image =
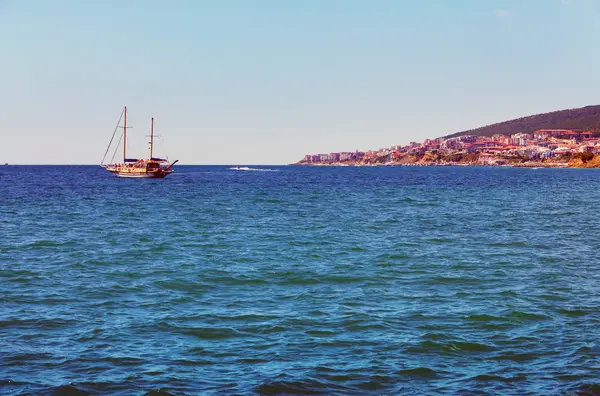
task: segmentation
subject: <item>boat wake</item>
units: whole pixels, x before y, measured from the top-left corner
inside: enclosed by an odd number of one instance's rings
[[[257,168],[243,167],[233,167],[228,169],[231,169],[229,170],[246,171],[250,171],[269,172],[276,172],[280,170],[272,169]]]

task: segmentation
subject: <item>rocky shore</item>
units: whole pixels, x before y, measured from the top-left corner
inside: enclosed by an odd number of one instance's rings
[[[522,159],[494,159],[496,161],[482,160],[478,154],[472,154],[457,161],[443,160],[426,155],[421,157],[413,155],[407,155],[396,159],[392,161],[370,160],[323,161],[315,163],[308,162],[303,160],[296,163],[293,165],[328,166],[479,166],[502,167],[546,168],[600,168],[600,155],[587,156],[574,154],[576,155],[563,158],[556,158],[534,161]]]

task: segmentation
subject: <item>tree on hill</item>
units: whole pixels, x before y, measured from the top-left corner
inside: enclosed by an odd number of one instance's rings
[[[508,136],[518,133],[532,133],[540,129],[568,129],[586,131],[600,132],[600,105],[593,105],[579,108],[563,110],[528,116],[485,126],[478,128],[452,134],[444,137],[448,138],[466,135],[489,136],[496,134],[503,134]]]

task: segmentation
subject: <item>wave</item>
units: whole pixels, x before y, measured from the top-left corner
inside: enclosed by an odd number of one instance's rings
[[[412,353],[443,353],[447,354],[468,353],[478,353],[494,351],[495,349],[493,346],[479,343],[462,341],[454,342],[436,342],[428,340],[417,343],[417,344],[406,348],[406,351]]]
[[[220,340],[234,338],[244,337],[243,333],[230,327],[191,327],[169,326],[170,329],[181,333],[190,336],[195,337],[199,339],[210,340]]]
[[[304,381],[298,380],[293,381],[277,381],[265,383],[260,385],[256,388],[256,393],[264,395],[295,394],[314,395],[326,395],[332,393],[332,389],[328,384],[315,380],[308,380]]]
[[[11,319],[0,320],[0,328],[5,329],[11,327],[29,328],[33,328],[43,330],[49,329],[50,330],[64,328],[76,323],[76,321],[67,319],[58,318],[36,319],[23,319],[13,318]]]
[[[504,353],[501,353],[488,359],[504,361],[502,360],[508,360],[520,363],[534,360],[544,355],[541,354],[532,353],[526,352],[522,353],[512,352],[508,352]]]
[[[132,389],[132,385],[124,383],[115,383],[95,382],[93,383],[82,383],[63,385],[46,389],[52,396],[78,396],[95,395],[97,391],[101,391],[110,393],[115,392],[126,391],[130,392]],[[151,390],[145,393],[144,396],[171,396],[175,394],[168,392],[166,389],[160,388],[155,390]],[[141,388],[138,386],[133,386],[133,388]],[[139,391],[144,391],[141,389],[136,389]]]
[[[498,375],[490,374],[480,374],[471,378],[472,381],[491,382],[495,381],[500,382],[512,382],[517,381],[522,379],[522,378],[518,376],[514,377],[506,377]]]
[[[406,377],[419,378],[433,378],[438,376],[438,373],[434,370],[424,367],[417,367],[415,368],[404,369],[397,372],[397,375]]]
[[[578,389],[573,389],[578,392],[576,393],[579,395],[586,395],[593,396],[600,395],[600,383],[596,384],[592,383],[586,383],[578,387]]]

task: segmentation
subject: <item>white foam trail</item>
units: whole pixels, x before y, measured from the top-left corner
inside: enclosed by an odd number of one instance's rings
[[[229,170],[246,171],[250,171],[269,172],[276,172],[280,170],[272,169],[255,168],[245,167],[233,167],[228,169],[231,169]]]

